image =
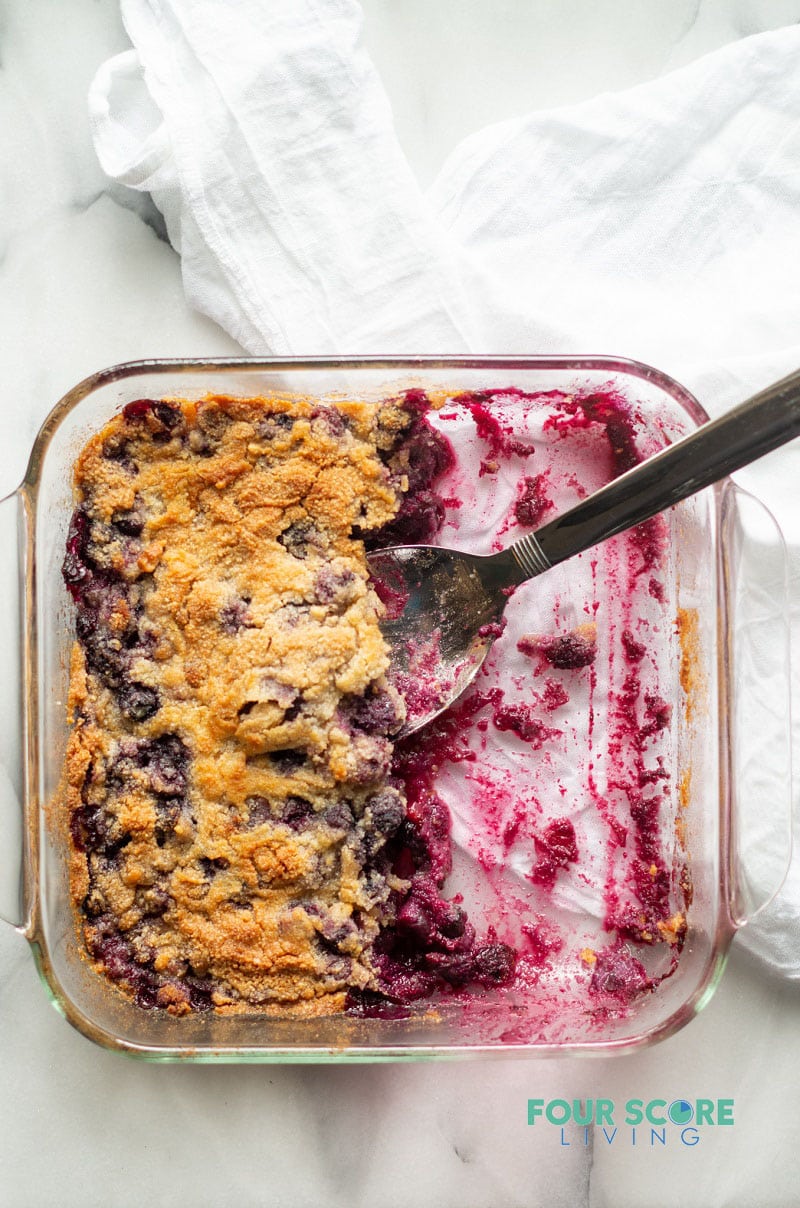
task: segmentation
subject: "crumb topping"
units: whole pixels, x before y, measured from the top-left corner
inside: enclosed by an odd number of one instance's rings
[[[404,719],[403,701],[384,679],[389,655],[378,625],[382,607],[369,584],[362,537],[396,518],[408,478],[390,463],[415,417],[397,403],[324,406],[314,402],[212,397],[200,402],[137,400],[90,440],[78,459],[74,478],[79,501],[70,530],[63,574],[77,607],[77,642],[73,651],[69,705],[74,725],[67,755],[66,802],[73,842],[72,887],[83,912],[87,945],[96,964],[146,1006],[162,1006],[175,1014],[201,1007],[235,1010],[259,1004],[327,1011],[341,1008],[348,988],[375,985],[370,946],[392,912],[392,893],[403,885],[375,856],[405,816],[403,795],[385,784],[395,733]]]

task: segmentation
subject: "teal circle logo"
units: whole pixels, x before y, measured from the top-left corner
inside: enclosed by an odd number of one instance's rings
[[[672,1102],[669,1106],[667,1115],[670,1121],[678,1125],[687,1125],[693,1119],[694,1113],[692,1105],[689,1101],[683,1099],[679,1099]]]

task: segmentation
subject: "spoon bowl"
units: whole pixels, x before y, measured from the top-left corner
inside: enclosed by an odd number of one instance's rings
[[[448,707],[468,686],[479,669],[500,629],[508,592],[501,581],[494,582],[492,559],[431,546],[406,546],[377,551],[368,558],[373,585],[388,611],[381,627],[392,654],[390,679],[405,699],[407,714],[401,734],[413,732]]]

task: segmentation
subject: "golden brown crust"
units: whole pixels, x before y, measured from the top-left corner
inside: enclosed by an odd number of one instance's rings
[[[146,1003],[180,1014],[193,1008],[192,988],[220,1010],[286,1007],[316,1012],[341,1009],[347,988],[371,986],[370,948],[391,898],[392,880],[365,872],[359,818],[384,779],[391,750],[389,739],[347,724],[347,700],[371,694],[386,698],[402,721],[402,704],[385,683],[388,651],[379,628],[380,605],[369,585],[363,545],[351,533],[383,525],[397,512],[399,495],[377,453],[409,419],[398,406],[350,403],[333,412],[300,400],[208,398],[200,403],[171,401],[163,424],[151,404],[128,408],[88,442],[77,462],[74,482],[87,524],[88,595],[89,639],[73,649],[69,706],[74,723],[66,758],[65,810],[74,838],[70,879],[96,965],[134,994],[141,969]],[[159,706],[147,717],[121,705],[120,682],[155,694]]]
[[[691,721],[696,711],[701,690],[703,686],[699,655],[700,649],[699,617],[698,610],[694,608],[679,608],[677,616],[676,626],[680,647],[680,662],[679,677],[684,696],[686,721]]]

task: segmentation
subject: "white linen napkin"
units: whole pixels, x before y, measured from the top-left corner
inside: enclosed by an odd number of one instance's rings
[[[132,187],[151,191],[166,220],[170,239],[181,254],[186,292],[192,304],[214,317],[251,352],[281,354],[376,350],[417,351],[421,332],[438,347],[465,349],[457,314],[460,300],[439,228],[394,137],[389,105],[367,54],[358,44],[361,10],[354,0],[242,0],[230,5],[213,0],[136,0],[122,5],[124,20],[137,49],[103,65],[90,92],[90,112],[98,152],[106,172]]]
[[[90,90],[90,115],[97,152],[108,175],[133,188],[152,192],[181,260],[187,297],[255,354],[494,352],[603,352],[641,358],[678,377],[714,415],[800,364],[800,26],[747,38],[650,84],[501,123],[466,139],[451,156],[426,197],[419,188],[395,138],[387,98],[360,40],[361,10],[354,0],[122,0],[123,18],[135,48],[103,65]],[[800,649],[800,446],[797,441],[740,476],[775,512],[789,541],[795,650]],[[800,980],[800,861],[796,860],[777,900],[743,931],[739,941],[772,970]],[[794,750],[800,769],[800,727],[794,728]]]

